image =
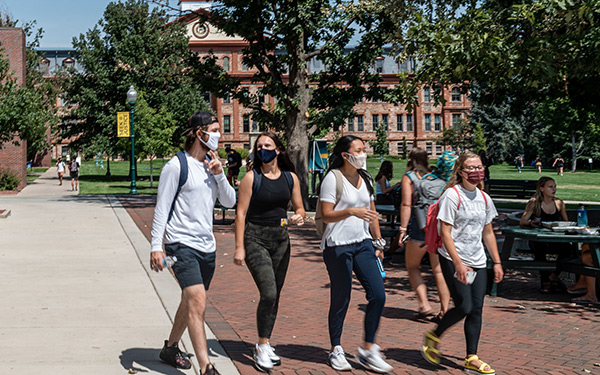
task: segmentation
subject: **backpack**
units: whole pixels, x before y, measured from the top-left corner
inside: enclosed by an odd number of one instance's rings
[[[406,174],[408,176],[413,184],[416,198],[416,203],[413,204],[412,209],[415,215],[417,225],[418,229],[425,229],[427,222],[428,210],[431,204],[435,203],[441,195],[446,184],[444,180],[438,178],[431,173],[426,174],[419,180],[415,173],[411,171]]]
[[[438,249],[442,247],[442,240],[438,230],[439,198],[436,202],[430,205],[427,214],[426,225],[424,229],[425,231],[425,240],[424,242],[428,252],[430,253],[437,254],[438,253]],[[461,202],[460,194],[455,186],[451,186],[456,192],[458,196],[458,200],[457,211],[459,210]],[[486,206],[487,211],[487,199],[484,193],[481,192]]]
[[[176,157],[179,159],[180,167],[180,172],[177,190],[172,202],[169,213],[168,217],[167,222],[168,223],[172,217],[174,209],[175,202],[183,186],[186,182],[188,177],[188,165],[186,156],[184,151],[180,151],[176,153]]]
[[[250,204],[253,202],[254,198],[259,190],[261,186],[263,177],[262,172],[260,168],[255,168],[257,169],[253,169],[254,175],[253,183],[251,201],[250,199]],[[282,170],[287,182],[290,192],[292,192],[294,183],[293,178],[290,171],[286,170]]]
[[[327,226],[327,224],[323,222],[322,217],[320,199],[317,199],[317,201],[315,213],[315,217],[316,231],[319,236],[323,236],[324,233]],[[336,181],[336,203],[334,204],[334,208],[340,200],[343,190],[343,184],[342,175],[339,169],[333,169],[330,171],[334,174]]]

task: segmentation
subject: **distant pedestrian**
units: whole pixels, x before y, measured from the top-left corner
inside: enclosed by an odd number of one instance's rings
[[[217,198],[224,207],[232,207],[235,203],[235,191],[227,181],[216,152],[220,136],[220,126],[215,117],[208,112],[200,111],[192,115],[183,134],[186,136],[184,157],[187,165],[188,177],[178,193],[178,186],[182,169],[178,156],[172,158],[162,169],[152,227],[152,243],[150,265],[151,269],[158,271],[163,269],[164,256],[173,256],[178,259],[171,268],[182,290],[181,301],[174,319],[172,330],[160,353],[160,359],[177,368],[188,369],[192,366],[187,354],[178,349],[178,343],[187,327],[200,367],[200,375],[213,375],[217,373],[208,356],[204,317],[206,302],[206,294],[214,273],[216,244],[213,232],[213,211]]]
[[[360,138],[348,135],[340,138],[337,142],[332,153],[330,166],[320,187],[320,199],[322,219],[327,224],[321,244],[324,259],[330,279],[330,305],[328,318],[331,349],[327,361],[333,369],[340,371],[353,369],[346,359],[341,343],[342,331],[352,292],[352,272],[365,289],[368,302],[364,320],[364,334],[362,343],[358,348],[358,360],[365,367],[377,372],[386,373],[393,369],[382,357],[379,346],[375,342],[375,336],[378,329],[385,302],[385,290],[378,264],[382,260],[385,241],[381,237],[377,213],[374,202],[373,180],[364,168],[366,156],[364,141]],[[344,185],[338,187],[338,182]]]
[[[70,172],[72,190],[76,191],[78,190],[79,180],[79,176],[80,164],[76,161],[71,161],[70,168],[69,166]]]
[[[57,168],[57,172],[59,180],[59,186],[62,186],[64,171],[65,173],[66,166],[61,157],[59,157],[57,162],[56,164]]]
[[[236,248],[233,263],[240,265],[246,264],[255,282],[260,294],[256,315],[258,334],[258,341],[255,346],[253,355],[256,368],[260,371],[268,372],[275,365],[281,365],[281,360],[269,343],[277,315],[279,302],[290,259],[290,242],[288,231],[287,206],[291,202],[296,213],[288,220],[291,224],[303,225],[306,214],[303,205],[299,181],[292,163],[281,140],[273,133],[263,131],[255,141],[253,153],[255,155],[254,168],[245,175],[239,187],[239,198],[235,223],[235,235]]]
[[[242,158],[240,154],[236,151],[227,146],[226,150],[227,154],[227,163],[228,169],[227,178],[230,184],[235,187],[238,181],[238,177],[242,163]]]
[[[483,187],[484,168],[479,157],[471,152],[465,152],[456,161],[452,175],[439,202],[438,226],[442,241],[442,246],[439,250],[442,271],[455,305],[444,315],[435,330],[427,332],[421,350],[424,358],[430,363],[437,364],[441,362],[440,346],[442,334],[465,317],[464,328],[466,343],[466,353],[464,369],[469,373],[484,374],[495,374],[494,370],[487,364],[479,359],[477,352],[482,323],[482,313],[487,283],[487,259],[483,244],[484,242],[493,263],[494,282],[499,283],[503,278],[503,271],[492,225],[492,219],[498,215],[490,196],[479,189]]]
[[[514,158],[515,165],[518,171],[518,173],[521,173],[521,169],[524,165],[524,160],[522,155],[520,154],[519,154]]]
[[[563,176],[564,160],[559,154],[558,157],[555,159],[553,164],[552,167],[556,167],[557,169],[557,175]]]
[[[540,155],[537,155],[535,160],[535,164],[537,172],[538,173],[542,173],[542,163]]]

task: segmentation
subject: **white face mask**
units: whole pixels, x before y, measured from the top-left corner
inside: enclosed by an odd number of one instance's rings
[[[215,151],[218,149],[218,145],[220,137],[220,133],[218,132],[210,132],[202,131],[203,133],[208,135],[209,137],[208,141],[205,142],[201,137],[200,141],[210,149],[210,150]]]
[[[357,169],[365,169],[367,156],[366,153],[362,153],[357,155],[353,155],[348,153],[346,153],[347,157],[347,159],[346,159],[351,165]]]

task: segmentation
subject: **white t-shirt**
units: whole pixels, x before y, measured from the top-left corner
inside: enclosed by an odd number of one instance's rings
[[[486,193],[479,190],[469,191],[465,189],[460,185],[455,185],[460,195],[460,206],[457,212],[457,208],[459,200],[456,191],[452,188],[447,189],[440,198],[439,207],[438,219],[444,222],[452,225],[451,235],[460,258],[465,265],[476,268],[484,268],[486,265],[486,257],[482,240],[482,233],[485,225],[489,224],[497,216],[497,212],[492,200]],[[440,255],[451,261],[451,258],[443,245],[439,251]],[[440,225],[438,221],[438,230]]]
[[[57,172],[60,173],[65,171],[65,163],[61,161],[57,163]]]
[[[167,223],[169,213],[178,185],[181,166],[177,157],[173,157],[163,168],[160,176],[157,199],[152,226],[152,237],[151,252],[162,251],[163,236],[166,244],[181,243],[201,252],[211,253],[216,251],[215,239],[213,233],[213,210],[217,197],[222,205],[226,207],[233,207],[236,202],[235,190],[228,182],[224,173],[214,176],[205,164],[192,157],[186,152],[186,156],[188,164],[188,178],[177,198],[171,220]]]
[[[343,186],[343,190],[339,201],[336,206],[336,178],[332,171],[325,176],[321,185],[320,196],[320,201],[335,204],[334,211],[338,211],[354,207],[365,207],[370,208],[371,202],[374,198],[370,195],[365,182],[360,176],[360,184],[358,189],[353,186],[346,178],[342,176]],[[351,216],[340,221],[327,224],[320,247],[321,248],[344,245],[361,242],[366,239],[372,238],[369,229],[369,223],[366,221],[355,216]]]

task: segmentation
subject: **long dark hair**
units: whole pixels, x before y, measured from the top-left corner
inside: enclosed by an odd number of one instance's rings
[[[375,178],[375,181],[379,181],[381,178],[385,176],[388,181],[392,181],[391,180],[393,176],[393,163],[390,161],[385,160],[387,161],[383,161],[381,165],[378,173]]]
[[[279,154],[277,158],[277,165],[280,170],[286,170],[295,173],[295,167],[286,151],[286,149],[284,145],[277,135],[271,132],[262,132],[256,139],[252,150],[254,158],[253,163],[253,169],[260,169],[263,163],[257,156],[258,149],[257,148],[258,141],[261,137],[265,136],[271,138],[275,144],[277,150],[279,150]]]
[[[358,137],[351,135],[347,135],[338,139],[330,157],[329,167],[326,174],[333,169],[338,169],[343,166],[344,162],[342,155],[343,152],[348,152],[352,142],[356,140],[361,141],[364,145],[364,140]],[[373,183],[371,175],[366,170],[361,168],[358,172],[365,182],[370,195],[374,195]],[[320,192],[320,183],[318,189]]]
[[[429,166],[429,161],[427,151],[421,148],[417,147],[410,150],[407,166],[406,172],[412,171],[416,171],[422,176],[430,172],[431,170]]]

